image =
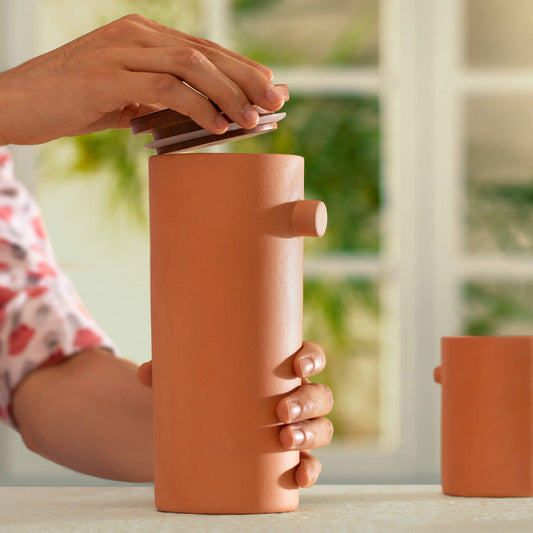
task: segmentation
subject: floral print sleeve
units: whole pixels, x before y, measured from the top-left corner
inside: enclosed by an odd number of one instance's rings
[[[15,428],[10,404],[13,391],[30,372],[41,367],[54,364],[71,355],[89,348],[101,347],[118,354],[113,344],[88,313],[68,278],[56,261],[38,205],[23,185],[14,178],[12,157],[5,147],[0,147],[0,421]]]

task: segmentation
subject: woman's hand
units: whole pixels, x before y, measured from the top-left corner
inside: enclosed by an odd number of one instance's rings
[[[321,372],[325,368],[326,360],[322,347],[314,343],[304,341],[299,351],[294,355],[293,368],[295,375],[302,378],[303,383],[298,389],[280,400],[277,407],[277,416],[285,425],[281,428],[279,437],[283,447],[288,450],[301,450],[301,459],[295,474],[297,484],[301,487],[310,487],[315,483],[321,470],[320,461],[310,453],[310,449],[327,446],[330,442],[333,434],[333,427],[331,422],[323,417],[333,408],[333,399],[331,391],[326,385],[311,383],[308,378]],[[140,366],[137,376],[140,382],[146,386],[152,386],[152,362],[150,361]]]
[[[208,40],[193,37],[138,15],[128,15],[79,38],[57,49],[33,59],[13,69],[0,74],[0,144],[37,144],[61,137],[83,134],[110,128],[126,128],[134,117],[166,106],[187,115],[203,127],[219,135],[227,129],[227,123],[211,102],[215,103],[227,116],[245,128],[253,128],[259,118],[252,104],[274,112],[283,106],[285,97],[272,83],[272,72],[267,68],[247,58],[232,52]]]
[[[304,341],[302,346],[295,356],[293,362],[293,369],[295,374],[302,379],[302,385],[294,392],[280,400],[277,409],[277,417],[285,424],[280,431],[280,440],[284,448],[291,450],[296,449],[301,450],[300,464],[295,473],[297,484],[301,487],[310,487],[316,482],[321,470],[321,462],[310,453],[310,449],[327,446],[331,441],[333,433],[333,425],[325,416],[333,409],[333,398],[331,390],[325,385],[310,382],[308,378],[320,373],[324,369],[326,362],[325,354],[320,346],[314,343]]]

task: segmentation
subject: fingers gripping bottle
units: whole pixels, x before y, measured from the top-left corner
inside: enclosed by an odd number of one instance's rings
[[[159,510],[192,513],[234,514],[291,511],[298,506],[299,493],[293,474],[299,462],[299,451],[284,451],[279,440],[280,423],[275,413],[278,401],[301,384],[292,369],[292,358],[302,344],[303,266],[303,236],[322,236],[328,217],[323,202],[304,200],[304,160],[300,156],[269,154],[187,154],[168,151],[149,158],[150,189],[151,295],[154,413],[155,504]],[[146,126],[137,124],[137,131],[146,132]]]

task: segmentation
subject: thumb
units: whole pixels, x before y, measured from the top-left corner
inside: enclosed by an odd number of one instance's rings
[[[152,361],[148,361],[140,366],[137,372],[137,377],[141,385],[148,387],[152,387]]]

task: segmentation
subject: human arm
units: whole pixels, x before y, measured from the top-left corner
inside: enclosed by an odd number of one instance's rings
[[[12,398],[12,414],[23,440],[30,450],[65,467],[94,476],[116,480],[134,482],[147,482],[153,480],[152,401],[152,392],[139,384],[136,377],[137,365],[126,359],[116,357],[106,350],[96,348],[83,351],[62,361],[58,364],[35,370],[26,377],[15,391]]]
[[[246,128],[254,127],[258,118],[252,103],[274,112],[284,104],[283,94],[272,85],[272,73],[268,68],[205,39],[193,37],[138,15],[128,15],[47,53],[0,74],[0,144],[38,144],[60,137],[77,135],[112,128],[128,128],[130,119],[158,108],[168,107],[187,115],[203,127],[215,133],[223,133],[228,126],[212,102],[234,121]]]

